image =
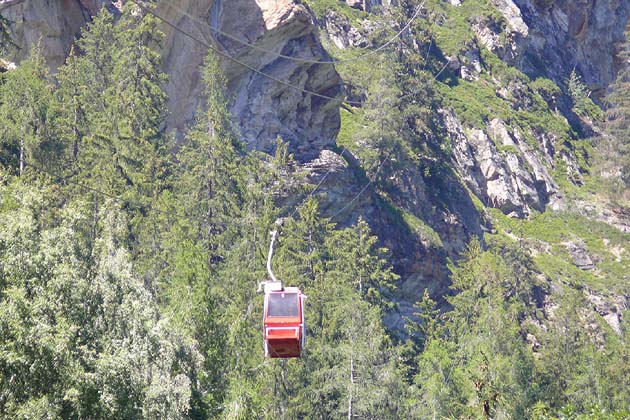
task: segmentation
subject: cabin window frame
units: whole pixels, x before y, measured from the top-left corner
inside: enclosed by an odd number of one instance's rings
[[[267,311],[266,316],[270,318],[298,318],[300,315],[300,302],[299,293],[293,292],[283,292],[281,293],[269,293],[267,301]],[[287,298],[287,302],[283,301]],[[286,296],[291,295],[292,297]]]

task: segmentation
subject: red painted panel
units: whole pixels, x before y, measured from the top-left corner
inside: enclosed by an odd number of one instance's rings
[[[270,339],[267,342],[268,346],[269,357],[274,358],[285,358],[300,357],[300,343],[299,339]]]

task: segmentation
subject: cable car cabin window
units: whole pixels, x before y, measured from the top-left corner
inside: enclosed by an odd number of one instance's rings
[[[271,293],[268,297],[268,304],[267,317],[298,317],[299,313],[298,302],[298,293]]]

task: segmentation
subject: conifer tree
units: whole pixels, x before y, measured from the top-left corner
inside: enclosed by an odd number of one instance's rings
[[[567,89],[569,96],[573,103],[573,110],[579,115],[586,116],[588,103],[591,92],[583,81],[579,74],[573,69],[566,81]]]
[[[18,68],[7,73],[4,77],[4,83],[0,84],[0,131],[1,141],[0,162],[21,176],[25,173],[28,164],[48,167],[53,166],[62,152],[62,146],[49,133],[48,121],[53,92],[53,86],[49,79],[48,72],[43,58],[37,49],[33,49],[28,59],[23,61]]]
[[[160,164],[158,134],[161,130],[165,113],[165,95],[161,86],[166,78],[161,70],[159,54],[152,50],[152,45],[161,39],[155,19],[138,13],[134,5],[128,4],[117,22],[106,8],[102,9],[85,31],[78,43],[78,50],[59,71],[60,97],[61,110],[64,114],[62,124],[63,131],[72,141],[72,155],[76,160],[76,171],[89,183],[116,195],[122,193],[126,198],[141,200],[153,194],[151,187],[156,176],[156,169]]]
[[[404,413],[401,401],[404,392],[399,369],[394,360],[394,349],[382,325],[382,301],[379,295],[395,277],[385,263],[382,251],[375,247],[375,240],[364,221],[360,221],[355,227],[334,231],[329,221],[319,216],[316,201],[311,197],[299,211],[299,219],[284,226],[285,237],[282,241],[282,261],[285,266],[293,265],[298,270],[284,269],[287,274],[293,273],[307,295],[307,323],[308,329],[307,348],[304,355],[304,366],[289,370],[286,376],[294,378],[292,386],[301,388],[298,392],[290,394],[290,407],[295,407],[294,417],[307,416],[318,418],[393,418]]]
[[[213,263],[219,261],[225,256],[225,250],[221,249],[222,245],[231,242],[228,235],[228,221],[239,218],[239,211],[242,201],[243,176],[244,170],[243,160],[246,160],[240,142],[233,129],[228,107],[228,101],[225,96],[226,80],[213,53],[209,52],[202,72],[205,85],[206,104],[204,110],[199,110],[196,124],[189,133],[185,144],[178,155],[178,159],[181,172],[178,188],[180,193],[186,197],[190,205],[186,210],[188,217],[192,217],[196,224],[198,231],[192,233],[206,245]]]
[[[458,292],[448,300],[454,308],[445,316],[447,320],[443,330],[448,333],[441,337],[435,335],[425,344],[425,348],[418,359],[418,373],[416,377],[420,399],[427,403],[427,411],[421,412],[421,416],[431,416],[443,413],[448,416],[469,416],[482,418],[509,417],[522,417],[534,397],[530,390],[534,375],[533,359],[522,338],[521,321],[523,302],[516,298],[524,286],[514,287],[524,279],[515,280],[514,275],[520,271],[510,267],[496,254],[483,250],[479,241],[473,239],[459,264],[453,268],[453,288]],[[442,389],[438,385],[442,380],[445,384]],[[433,323],[434,328],[442,328]]]
[[[373,304],[379,305],[383,308],[391,308],[387,294],[394,289],[394,282],[398,277],[389,266],[386,259],[386,249],[377,247],[377,238],[371,235],[369,226],[365,220],[360,218],[352,230],[346,229],[337,232],[330,237],[331,242],[328,246],[331,253],[331,262],[329,268],[330,276],[339,273],[340,279],[345,278],[355,287],[362,298]]]
[[[112,178],[117,176],[112,165],[115,148],[111,132],[111,121],[114,117],[108,110],[108,100],[105,94],[113,84],[112,76],[114,63],[113,51],[118,48],[115,35],[113,16],[103,8],[83,31],[83,35],[69,56],[65,65],[59,68],[57,78],[59,85],[58,93],[60,108],[59,128],[60,134],[72,144],[72,156],[75,166],[72,171],[81,175],[84,182],[93,180],[91,183],[112,192]]]

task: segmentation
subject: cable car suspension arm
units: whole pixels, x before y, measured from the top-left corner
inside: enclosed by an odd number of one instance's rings
[[[277,279],[274,274],[272,270],[271,260],[273,255],[274,244],[279,231],[275,230],[270,232],[271,236],[271,240],[268,254],[267,265],[267,270],[269,274],[271,280],[264,281],[259,283],[257,291],[259,293],[265,290],[266,293],[268,283],[276,287],[280,286],[278,290],[282,290],[282,282]]]
[[[272,260],[273,250],[274,245],[277,235],[277,230],[275,230],[270,232],[271,236],[270,248],[269,249],[267,263],[267,269],[269,274],[272,281],[276,282],[278,281],[272,271],[271,260]]]

